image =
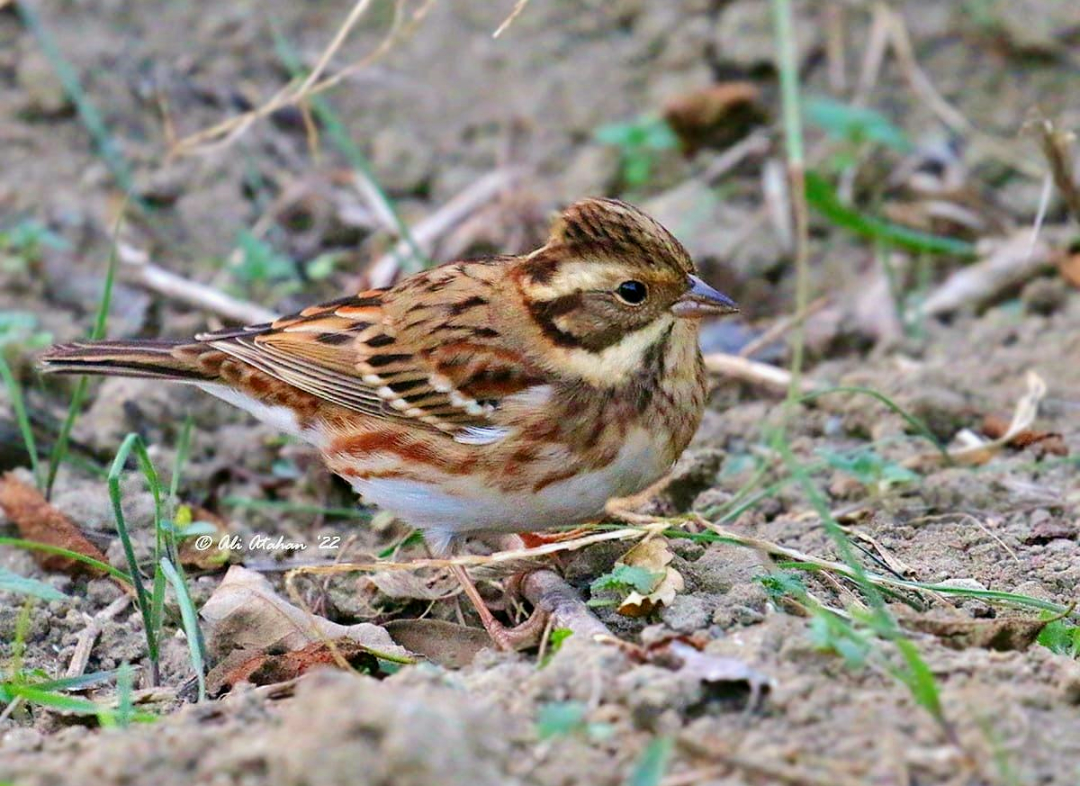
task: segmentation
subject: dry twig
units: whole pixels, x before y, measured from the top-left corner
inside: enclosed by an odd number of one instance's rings
[[[509,15],[499,26],[494,32],[492,38],[499,38],[523,12],[529,1],[530,0],[517,0],[517,2]]]
[[[1058,129],[1052,121],[1046,118],[1038,118],[1030,123],[1039,133],[1040,146],[1048,162],[1053,180],[1075,221],[1080,222],[1080,185],[1077,184],[1073,148],[1076,138],[1074,133]]]
[[[291,83],[257,108],[181,139],[170,149],[170,156],[189,155],[227,146],[253,126],[255,122],[287,106],[297,105],[334,87],[385,55],[399,39],[411,31],[427,13],[434,0],[429,0],[416,11],[408,22],[404,21],[401,2],[395,3],[394,20],[386,36],[370,54],[346,66],[332,76],[321,78],[333,57],[372,4],[372,0],[358,0],[307,78],[299,84]]]
[[[722,377],[733,378],[743,382],[764,387],[779,393],[785,393],[792,381],[791,371],[736,355],[724,353],[710,353],[704,359],[708,371]],[[803,392],[811,392],[820,388],[820,385],[808,379],[803,379],[800,386]]]
[[[957,270],[923,301],[920,311],[927,316],[941,316],[958,310],[969,305],[978,305],[1025,281],[1053,263],[1052,244],[1044,239],[1032,243],[1031,232],[1025,228],[998,245],[989,255],[979,262]]]
[[[149,262],[146,253],[127,245],[119,244],[119,254],[125,265],[122,270],[128,281],[171,299],[211,312],[229,320],[247,324],[256,324],[272,321],[278,316],[275,312],[251,302],[235,298],[207,285],[192,281]]]
[[[434,213],[415,225],[412,231],[414,243],[426,254],[441,237],[514,184],[524,174],[519,169],[500,169],[486,175],[473,183],[447,202]],[[410,245],[402,239],[388,252],[371,264],[365,273],[370,287],[388,287],[400,273],[400,261],[410,253]]]
[[[764,332],[748,343],[739,351],[738,356],[744,358],[752,357],[755,353],[777,341],[792,328],[803,322],[808,318],[822,309],[828,304],[828,297],[821,297],[809,304],[802,315],[794,314],[787,315],[778,320]]]
[[[84,674],[95,642],[101,632],[105,622],[113,619],[129,605],[131,598],[126,595],[122,595],[92,617],[86,627],[79,634],[74,651],[65,675],[66,678],[78,677]]]
[[[613,636],[612,632],[595,616],[580,596],[561,576],[550,570],[537,570],[529,573],[522,581],[521,591],[525,598],[536,608],[542,609],[550,614],[556,627],[572,630],[574,634],[590,640],[598,635]]]

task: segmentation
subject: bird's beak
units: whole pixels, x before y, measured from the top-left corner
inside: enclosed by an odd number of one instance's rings
[[[694,275],[689,275],[690,289],[673,305],[671,310],[677,317],[688,318],[699,318],[707,316],[735,313],[739,311],[737,304],[728,297],[710,286]]]

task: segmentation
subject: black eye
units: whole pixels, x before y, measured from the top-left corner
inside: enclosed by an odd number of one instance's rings
[[[644,283],[634,280],[629,280],[617,285],[616,293],[620,299],[629,304],[636,305],[642,303],[646,299],[647,293],[647,289]]]

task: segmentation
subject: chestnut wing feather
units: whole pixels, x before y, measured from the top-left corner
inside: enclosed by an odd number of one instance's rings
[[[431,271],[430,277],[440,284],[438,297],[417,298],[415,291],[395,304],[395,290],[371,290],[262,325],[203,334],[196,338],[286,383],[336,405],[368,415],[422,422],[463,442],[479,444],[495,441],[507,433],[497,414],[504,399],[548,383],[544,376],[523,365],[520,355],[498,341],[500,337],[490,326],[487,298],[475,294],[475,282],[466,277],[448,279],[446,267]]]

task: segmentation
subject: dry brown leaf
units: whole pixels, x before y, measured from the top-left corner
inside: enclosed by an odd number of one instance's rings
[[[237,650],[212,669],[207,678],[207,687],[211,695],[219,695],[240,682],[248,682],[257,686],[278,684],[297,678],[313,668],[321,666],[335,668],[340,666],[340,658],[353,668],[375,671],[378,667],[377,656],[368,648],[356,642],[345,640],[331,648],[327,642],[315,642],[300,650],[278,654],[252,653],[246,650]]]
[[[671,670],[687,680],[712,685],[744,685],[751,691],[753,704],[774,685],[771,679],[739,659],[705,652],[703,648],[707,643],[702,636],[668,636],[644,646],[611,637],[603,637],[603,641],[621,649],[635,662],[646,663]]]
[[[1061,275],[1073,286],[1080,289],[1080,253],[1074,253],[1063,256],[1059,261],[1058,266]]]
[[[426,573],[403,571],[384,571],[373,574],[367,578],[382,594],[392,599],[433,601],[445,599],[460,592],[460,585],[449,571],[438,569]]]
[[[1060,433],[1041,431],[1030,429],[1025,429],[1013,435],[1008,445],[1018,449],[1022,449],[1036,445],[1045,453],[1061,456],[1067,456],[1069,452]],[[1009,421],[1002,417],[995,415],[988,415],[983,419],[982,430],[983,434],[992,439],[1001,439],[1009,430]]]
[[[619,605],[617,611],[625,616],[638,617],[647,615],[659,605],[670,605],[677,594],[684,589],[685,583],[681,574],[670,565],[674,557],[669,544],[665,538],[657,536],[643,541],[632,548],[619,560],[619,564],[640,568],[664,576],[650,593],[643,594],[633,590]]]
[[[211,653],[220,658],[236,650],[245,650],[252,654],[300,650],[314,643],[345,639],[361,645],[374,653],[396,658],[410,656],[408,652],[393,642],[386,630],[370,623],[342,625],[307,612],[293,605],[276,593],[268,580],[256,572],[234,564],[199,613],[206,622],[205,631]]]
[[[23,539],[69,550],[108,564],[108,558],[84,536],[75,524],[47,501],[35,487],[19,479],[13,471],[0,478],[0,506],[14,523]],[[103,570],[65,556],[33,551],[32,556],[43,569],[72,575],[80,574],[98,577],[105,575]]]
[[[972,432],[966,430],[957,435],[965,443],[962,447],[949,450],[948,459],[960,465],[981,465],[987,463],[1004,447],[1009,444],[1020,434],[1030,429],[1037,416],[1039,406],[1047,391],[1046,383],[1035,371],[1028,371],[1026,377],[1027,391],[1017,402],[1011,421],[1001,436],[991,441],[985,441]],[[939,452],[916,455],[902,463],[907,468],[928,468],[939,464],[945,459]]]
[[[485,630],[435,619],[398,619],[386,623],[385,628],[396,642],[409,651],[422,656],[445,668],[459,669],[469,665],[480,651],[491,648],[491,640]]]
[[[757,87],[751,82],[737,81],[717,84],[680,95],[670,100],[664,108],[664,117],[680,140],[684,152],[690,156],[703,147],[727,147],[746,135],[751,126],[761,123],[765,118],[765,112],[760,102],[760,94]]]

